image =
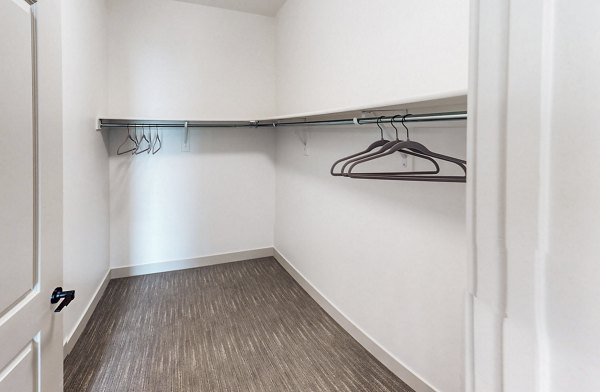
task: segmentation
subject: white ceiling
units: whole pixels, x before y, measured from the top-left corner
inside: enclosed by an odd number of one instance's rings
[[[268,16],[275,16],[277,12],[286,0],[176,0],[191,3],[220,8],[250,13]]]

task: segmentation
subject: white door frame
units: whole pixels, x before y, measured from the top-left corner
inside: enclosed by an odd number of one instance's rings
[[[547,242],[549,188],[550,126],[553,56],[554,0],[519,0],[493,1],[471,0],[471,48],[469,102],[468,148],[471,176],[468,187],[469,280],[466,319],[466,392],[533,391],[548,392],[548,350],[545,315],[545,270]]]

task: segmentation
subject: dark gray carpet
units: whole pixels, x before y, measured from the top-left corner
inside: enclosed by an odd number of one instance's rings
[[[272,257],[187,270],[112,280],[77,344],[65,361],[65,392],[129,391],[160,392],[306,392],[339,391],[359,392],[412,391],[409,387],[378,362],[317,305]]]

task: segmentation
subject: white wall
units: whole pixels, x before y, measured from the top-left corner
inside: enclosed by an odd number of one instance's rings
[[[434,388],[445,391],[462,391],[464,386],[463,315],[466,269],[465,186],[456,184],[433,184],[350,180],[331,177],[328,173],[331,163],[342,156],[362,149],[375,139],[377,133],[352,129],[311,129],[309,144],[310,156],[303,156],[303,145],[291,130],[277,130],[275,246],[304,276],[350,319],[406,367]],[[281,115],[341,108],[377,106],[415,97],[465,94],[467,86],[469,5],[467,1],[348,1],[288,0],[277,14],[277,113]],[[416,139],[451,155],[465,156],[465,127],[459,128],[420,128]]]
[[[275,65],[274,61],[275,39],[275,23],[273,18],[170,0],[109,0],[109,109],[107,115],[113,118],[127,117],[169,119],[248,119],[271,116],[275,106]]]
[[[593,1],[582,1],[575,9],[571,1],[559,0],[555,5],[553,94],[552,107],[551,168],[549,232],[547,273],[546,278],[547,300],[546,307],[550,357],[551,391],[575,390],[585,392],[600,391],[598,368],[600,364],[600,276],[600,208],[596,205],[600,199],[600,185],[596,179],[600,178],[598,118],[595,114],[600,98],[600,76],[597,65],[600,61],[598,18],[600,14],[600,3]]]
[[[304,146],[292,130],[281,128],[277,130],[275,248],[339,309],[401,363],[427,383],[441,391],[456,392],[463,390],[463,306],[466,270],[465,205],[465,184],[421,183],[393,181],[355,180],[331,176],[328,169],[335,160],[363,149],[378,138],[377,127],[351,128],[310,128],[309,156],[304,156]],[[461,157],[465,156],[465,126],[447,128],[441,125],[434,128],[421,127],[412,133],[414,139],[424,143],[433,150]]]
[[[106,82],[107,78],[107,10],[105,0],[65,0],[62,8],[63,86],[63,159],[64,181],[63,185],[64,207],[64,245],[63,288],[76,290],[76,298],[64,313],[64,335],[66,340],[70,338],[77,324],[83,315],[109,268],[109,205],[108,154],[102,135],[95,131],[96,118],[106,110],[107,96]]]
[[[465,94],[467,87],[469,1],[465,0],[385,0],[355,1],[287,0],[277,14],[277,113],[281,115],[350,107],[367,107],[417,96],[454,93],[458,95]]]
[[[191,130],[191,152],[181,152],[183,130],[162,130],[165,146],[156,156],[116,156],[116,150],[126,134],[111,130],[110,186],[111,266],[116,267],[184,259],[273,246],[274,186],[274,139],[272,130],[224,129]],[[275,24],[273,18],[168,0],[109,0],[109,112],[112,117],[195,119],[245,119],[266,116],[274,109],[274,72]]]
[[[162,130],[164,146],[156,155],[141,154],[133,158],[129,155],[115,156],[116,150],[127,132],[111,132],[110,182],[111,266],[117,267],[175,260],[182,260],[204,256],[269,247],[273,246],[274,194],[274,138],[272,129],[221,129],[192,130],[190,134],[190,152],[181,152],[182,130]]]

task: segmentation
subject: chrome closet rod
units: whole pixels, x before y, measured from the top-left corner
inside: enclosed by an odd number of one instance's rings
[[[220,122],[187,122],[188,128],[233,128],[246,127],[250,128],[288,126],[327,126],[375,124],[379,121],[383,123],[402,123],[403,114],[395,116],[390,116],[346,119],[332,120],[294,121],[281,121],[273,120],[238,122],[230,122],[226,121]],[[101,128],[149,127],[170,128],[185,128],[185,122],[156,122],[141,120],[120,121],[118,120],[101,120],[99,126]],[[433,113],[408,115],[405,119],[405,123],[447,121],[459,121],[467,119],[467,111],[458,111],[456,112]]]
[[[395,116],[373,117],[365,118],[330,120],[300,121],[294,122],[283,122],[275,123],[279,126],[319,126],[350,125],[357,124],[361,125],[370,124],[375,124],[379,121],[383,123],[401,123],[402,121],[403,115],[399,115]],[[467,120],[467,111],[461,111],[459,112],[433,113],[425,114],[418,114],[410,115],[405,118],[405,123],[418,122],[452,121]],[[264,126],[272,126],[272,124],[267,124]]]

